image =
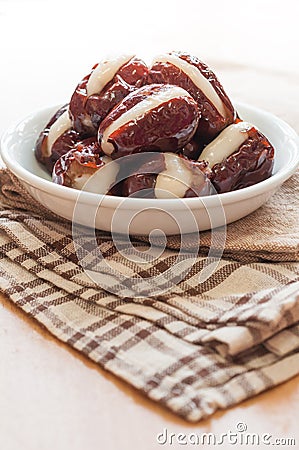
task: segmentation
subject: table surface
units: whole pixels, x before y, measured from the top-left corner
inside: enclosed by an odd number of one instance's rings
[[[115,1],[111,5],[88,0],[82,3],[47,1],[0,1],[1,91],[0,130],[1,134],[9,124],[46,105],[60,103],[69,97],[75,84],[94,63],[108,53],[132,50],[146,58],[155,53],[175,48],[185,49],[199,55],[215,68],[227,90],[235,99],[249,102],[272,111],[298,129],[299,79],[299,61],[297,57],[298,33],[298,1],[252,1],[242,11],[235,1],[216,1],[212,3],[189,0],[183,3],[175,0],[163,2],[153,1],[141,11],[140,3]],[[237,422],[246,422],[248,433],[269,433],[276,437],[296,438],[299,446],[299,376],[275,388],[226,411],[219,411],[209,419],[196,424],[188,424],[141,395],[134,389],[60,342],[21,311],[4,296],[0,294],[0,450],[7,450],[90,450],[97,449],[112,450],[161,449],[155,438],[166,428],[171,433],[214,432],[217,436],[230,430],[235,431]],[[175,443],[167,448],[183,448]]]

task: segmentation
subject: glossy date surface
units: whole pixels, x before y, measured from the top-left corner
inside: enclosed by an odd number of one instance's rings
[[[168,83],[182,87],[190,93],[197,103],[201,113],[201,117],[196,134],[202,143],[208,143],[223,129],[228,125],[234,121],[235,115],[234,108],[230,100],[216,76],[204,63],[197,58],[186,53],[178,52],[171,52],[191,66],[197,68],[200,72],[210,83],[220,98],[224,105],[226,113],[226,118],[221,115],[213,104],[185,72],[170,62],[157,62],[151,67],[148,78],[148,83]]]
[[[101,122],[112,109],[115,106],[130,93],[144,84],[148,74],[148,67],[141,59],[134,57],[119,68],[119,69],[103,88],[100,92],[96,92],[89,96],[87,90],[87,86],[91,73],[84,77],[75,90],[71,98],[70,105],[70,112],[73,122],[75,130],[80,133],[84,133],[90,135],[95,135]],[[97,65],[92,68],[95,70]]]
[[[205,162],[196,162],[190,161],[186,158],[172,153],[151,153],[147,161],[143,162],[135,172],[124,180],[122,195],[125,196],[147,198],[168,198],[179,197],[183,198],[210,195],[214,193],[214,189],[210,181],[208,176],[210,172]],[[177,172],[172,169],[176,166],[178,168]],[[182,177],[182,173],[187,174],[186,178]]]
[[[181,52],[171,52],[156,57],[150,69],[141,59],[131,55],[120,55],[114,58],[101,61],[77,86],[69,104],[65,105],[56,112],[39,135],[35,148],[35,154],[38,161],[43,164],[52,175],[55,183],[82,190],[84,182],[97,173],[91,188],[93,192],[113,195],[164,198],[162,190],[180,198],[224,193],[253,185],[271,176],[274,162],[274,149],[266,137],[251,124],[241,120],[215,74],[197,57]],[[139,162],[133,160],[122,162],[123,157],[141,156]],[[108,170],[107,166],[113,161],[114,165]]]
[[[254,128],[250,132],[247,140],[241,145],[237,151],[220,163],[216,164],[212,167],[211,180],[218,193],[223,193],[251,186],[270,177],[272,173],[274,161],[274,148],[265,136]]]
[[[98,135],[100,145],[103,151],[115,159],[130,154],[149,151],[176,152],[190,141],[196,130],[200,115],[197,104],[187,92],[170,85],[149,85],[141,88],[129,95],[118,105],[111,112],[100,125]],[[144,105],[145,109],[150,97],[159,99],[161,95],[161,102],[142,112],[135,112],[136,107]],[[118,127],[117,123],[131,110],[131,117]],[[169,98],[165,100],[165,95]]]
[[[57,160],[63,155],[73,148],[82,139],[79,133],[72,129],[68,130],[58,137],[49,150],[48,147],[48,135],[51,127],[57,120],[60,116],[68,110],[68,104],[66,104],[56,112],[47,124],[40,134],[35,146],[35,155],[38,161],[45,166],[49,173],[52,173],[53,168]]]
[[[105,164],[101,158],[101,154],[96,138],[87,138],[78,144],[71,150],[62,156],[56,163],[53,170],[52,179],[55,183],[70,187],[73,187],[76,179],[80,178],[84,175],[92,175],[97,170]]]

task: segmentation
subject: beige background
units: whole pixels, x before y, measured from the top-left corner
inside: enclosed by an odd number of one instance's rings
[[[170,49],[185,49],[195,53],[214,67],[227,90],[235,99],[245,101],[269,110],[286,120],[299,131],[299,116],[298,1],[280,1],[220,2],[185,1],[119,2],[51,2],[42,1],[0,1],[1,90],[0,129],[1,134],[9,124],[46,105],[62,103],[68,99],[76,83],[105,54],[120,51],[135,51],[148,59],[151,54]],[[139,393],[56,340],[27,317],[5,298],[0,296],[0,450],[95,450],[147,450],[159,448],[188,448],[184,446],[158,446],[156,437],[166,426],[170,433],[213,432],[220,434],[235,429],[237,422],[242,421],[248,425],[248,432],[269,433],[276,437],[296,437],[299,446],[299,377],[224,412],[219,412],[210,419],[195,425],[189,425],[143,397]]]

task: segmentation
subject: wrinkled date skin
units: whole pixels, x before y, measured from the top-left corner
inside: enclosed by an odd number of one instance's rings
[[[80,135],[76,131],[71,129],[62,134],[54,143],[50,150],[50,154],[48,154],[47,145],[47,139],[49,132],[50,128],[59,117],[68,109],[68,105],[64,105],[63,107],[58,110],[48,123],[44,129],[40,134],[35,147],[35,154],[38,161],[45,166],[51,175],[54,165],[59,158],[66,153],[76,145],[81,139]]]
[[[202,62],[197,58],[185,53],[173,53],[188,63],[198,68],[202,74],[211,84],[219,96],[225,106],[226,114],[225,118],[220,114],[216,108],[204,94],[193,82],[190,77],[177,67],[169,62],[158,62],[154,64],[150,70],[148,78],[148,83],[166,83],[180,86],[189,92],[198,104],[201,113],[201,117],[196,134],[202,144],[207,144],[217,136],[221,130],[234,121],[235,117],[235,112],[232,104],[215,74]]]
[[[151,154],[147,159],[146,155],[142,155],[142,161],[140,165],[133,174],[125,179],[123,183],[123,188],[122,195],[126,197],[132,196],[132,197],[155,198],[154,189],[157,175],[166,169],[164,157],[163,153],[156,153],[155,155]]]
[[[159,174],[163,174],[167,175],[167,165],[165,159],[165,154],[161,153],[157,153],[151,157],[151,159],[141,165],[135,173],[128,177],[126,179],[123,183],[123,188],[122,195],[127,197],[152,198],[156,198],[155,190],[157,178]],[[190,161],[186,158],[173,154],[169,157],[180,158],[182,162],[192,175],[193,180],[191,186],[186,186],[184,198],[210,195],[214,193],[214,190],[209,180],[209,171],[207,163],[203,162],[196,162]]]
[[[252,125],[241,120],[216,76],[208,67],[196,57],[180,52],[174,52],[158,56],[150,70],[142,60],[134,56],[121,55],[112,60],[107,60],[95,65],[92,70],[76,87],[69,105],[65,105],[56,112],[39,136],[35,148],[35,154],[38,161],[43,164],[52,175],[53,182],[77,189],[90,189],[90,192],[146,198],[196,197],[228,192],[250,186],[271,177],[274,161],[274,150],[267,138]]]
[[[190,141],[196,130],[200,115],[197,104],[190,95],[170,98],[172,100],[165,101],[142,114],[131,119],[119,128],[109,135],[107,141],[113,145],[113,150],[109,155],[114,159],[136,153],[149,151],[176,152]],[[137,90],[125,98],[120,104],[116,106],[100,125],[98,137],[100,145],[103,151],[107,153],[104,147],[103,138],[106,129],[124,114],[138,104],[152,96],[157,96],[165,91],[170,91],[176,88],[172,86],[166,85],[148,85]]]
[[[60,158],[56,163],[53,170],[52,179],[54,183],[70,187],[74,187],[74,180],[84,175],[89,174],[91,175],[97,170],[105,164],[101,159],[101,155],[97,140],[93,137],[84,140],[78,144],[71,150]]]
[[[194,161],[198,160],[198,158],[200,154],[203,149],[203,145],[202,144],[195,136],[191,141],[186,144],[180,151],[181,154],[189,159]]]
[[[270,177],[272,173],[274,161],[274,149],[265,136],[254,128],[251,128],[248,139],[240,146],[238,150],[228,157],[223,162],[216,164],[212,167],[211,180],[218,193],[223,193],[251,186]]]
[[[115,106],[130,93],[145,84],[148,74],[148,66],[141,60],[134,57],[120,68],[114,76],[104,87],[101,92],[88,96],[87,93],[87,84],[91,74],[87,75],[78,85],[73,94],[70,103],[70,113],[74,124],[74,128],[77,132],[92,135],[96,134],[100,123],[104,119],[111,109]],[[93,68],[93,70],[97,67],[97,63]]]

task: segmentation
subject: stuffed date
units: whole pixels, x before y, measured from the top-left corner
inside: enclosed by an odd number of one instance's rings
[[[148,77],[149,83],[166,83],[176,85],[182,87],[190,93],[197,103],[201,113],[201,117],[199,123],[197,133],[198,140],[202,143],[208,143],[218,135],[220,131],[233,122],[235,118],[235,112],[232,104],[215,74],[201,61],[197,58],[186,53],[178,52],[170,52],[172,53],[159,55],[155,58]]]
[[[206,162],[193,162],[181,156],[171,153],[150,153],[148,160],[144,162],[131,176],[127,177],[123,184],[123,196],[155,198],[183,198],[209,195],[214,193],[215,191],[208,177],[209,171]]]
[[[51,173],[54,165],[59,158],[75,146],[81,139],[80,135],[72,128],[72,123],[69,116],[68,105],[65,105],[57,111],[40,134],[35,147],[35,154],[38,161],[42,164],[46,166],[47,170]]]
[[[229,126],[221,132],[217,138],[205,147],[199,158],[200,161],[204,161],[208,163],[211,170],[210,178],[218,193],[228,192],[250,186],[266,179],[271,176],[274,162],[274,150],[271,144],[266,137],[251,124],[243,121],[239,121]]]
[[[70,103],[70,112],[74,125],[75,130],[81,133],[86,133],[90,135],[95,135],[100,123],[110,110],[131,92],[143,85],[148,75],[148,68],[143,61],[131,55],[122,55],[112,59],[104,60],[94,66],[92,72],[81,80],[72,96]]]
[[[56,163],[53,170],[52,179],[54,183],[81,190],[85,190],[89,192],[104,194],[111,193],[110,190],[116,184],[116,180],[119,168],[110,158],[100,153],[97,141],[93,138],[88,138],[81,142],[74,148],[60,158]]]
[[[171,52],[155,57],[150,69],[142,60],[132,55],[121,55],[113,59],[107,59],[95,65],[90,73],[77,86],[69,104],[62,107],[56,112],[41,132],[35,146],[35,156],[52,174],[52,180],[57,184],[101,194],[156,198],[181,198],[203,196],[233,191],[253,185],[271,176],[274,162],[274,149],[266,137],[253,124],[240,120],[231,102],[215,74],[198,58],[182,52]]]
[[[180,87],[169,85],[154,84],[142,87],[130,94],[112,110],[100,125],[98,137],[102,151],[114,159],[136,153],[149,151],[176,152],[190,141],[196,130],[200,116],[197,104],[189,93]]]

